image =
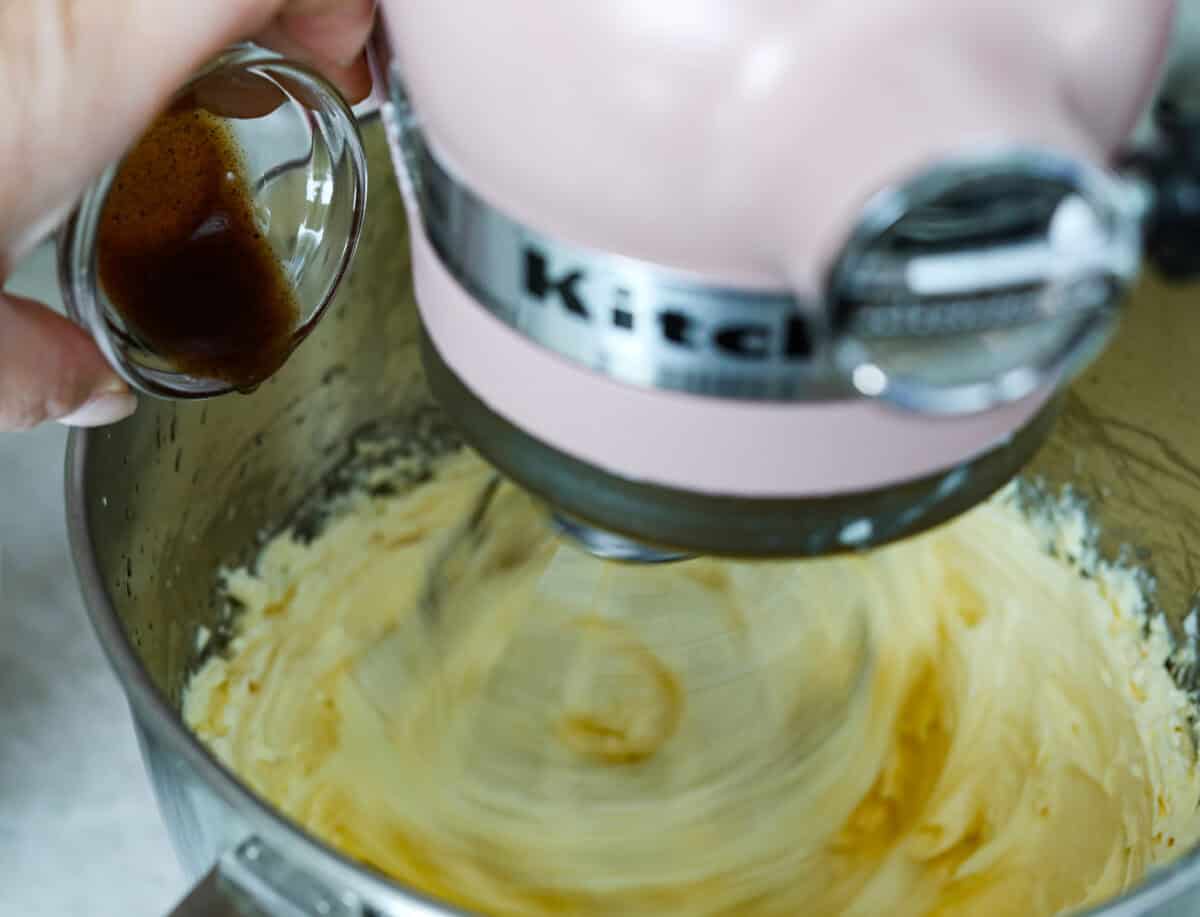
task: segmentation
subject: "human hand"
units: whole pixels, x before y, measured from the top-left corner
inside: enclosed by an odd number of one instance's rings
[[[230,44],[250,39],[318,68],[354,103],[366,96],[371,83],[361,53],[373,20],[374,0],[55,0],[0,4],[0,120],[5,138],[0,144],[0,286],[15,263],[64,217],[86,186],[144,130],[171,94],[211,57]],[[27,429],[50,419],[73,426],[97,426],[117,421],[134,412],[136,399],[81,328],[41,304],[0,292],[0,431]]]

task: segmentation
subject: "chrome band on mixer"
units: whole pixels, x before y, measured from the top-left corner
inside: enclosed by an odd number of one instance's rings
[[[849,394],[843,380],[817,359],[819,343],[827,337],[821,316],[801,308],[791,293],[726,289],[693,282],[646,262],[598,253],[558,242],[512,221],[453,179],[422,143],[413,156],[423,222],[434,249],[455,278],[499,319],[543,346],[583,366],[629,384],[708,395],[759,400],[824,400]]]
[[[653,263],[569,245],[524,226],[488,204],[444,167],[424,142],[416,117],[393,71],[386,111],[428,239],[450,273],[485,309],[527,338],[575,363],[625,384],[733,399],[799,402],[871,397],[922,413],[972,413],[1015,400],[1073,373],[1097,353],[1116,321],[1116,308],[1140,267],[1143,199],[1134,185],[1065,157],[1040,151],[1013,150],[946,161],[871,199],[831,271],[822,301],[801,302],[788,290],[737,289],[710,284]]]

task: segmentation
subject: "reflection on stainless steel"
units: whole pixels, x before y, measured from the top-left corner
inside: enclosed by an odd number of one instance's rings
[[[686,559],[693,556],[685,552],[656,548],[617,534],[606,531],[573,518],[559,511],[552,516],[553,524],[557,531],[595,556],[608,560],[647,564],[665,563]]]
[[[862,394],[928,414],[972,413],[1025,396],[1050,380],[1069,380],[1093,359],[1115,329],[1121,302],[1140,269],[1142,198],[1139,188],[1096,169],[1050,154],[1020,149],[944,162],[873,198],[834,266],[828,288],[834,315],[836,361]]]

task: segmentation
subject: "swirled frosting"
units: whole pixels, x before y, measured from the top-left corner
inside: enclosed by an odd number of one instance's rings
[[[472,910],[496,914],[880,915],[1048,915],[1109,899],[1191,846],[1200,834],[1200,792],[1186,698],[1164,669],[1170,643],[1162,623],[1149,623],[1137,576],[1092,557],[1082,514],[1064,507],[1035,521],[1017,507],[1012,489],[932,533],[867,554],[803,562],[749,564],[704,559],[646,569],[600,563],[545,535],[521,493],[502,490],[491,530],[471,563],[452,572],[452,591],[433,623],[415,612],[432,553],[462,516],[490,471],[465,452],[442,462],[430,481],[397,496],[358,499],[310,542],[285,532],[266,546],[254,567],[229,573],[226,589],[243,606],[230,647],[198,670],[186,692],[184,717],[205,743],[249,785],[313,834],[402,882]]]

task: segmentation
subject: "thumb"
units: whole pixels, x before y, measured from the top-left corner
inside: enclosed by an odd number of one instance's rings
[[[98,426],[115,422],[130,415],[136,407],[136,398],[106,362],[91,339],[83,330],[48,308],[30,300],[0,293],[0,432],[28,429],[48,420],[56,420],[71,426]]]

